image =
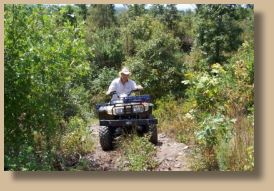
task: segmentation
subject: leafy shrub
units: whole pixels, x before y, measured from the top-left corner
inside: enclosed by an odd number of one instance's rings
[[[171,136],[175,138],[179,141],[188,144],[194,144],[195,140],[195,135],[194,133],[198,126],[197,125],[194,118],[195,112],[194,107],[195,109],[195,103],[190,101],[188,102],[183,102],[179,100],[177,100],[173,97],[171,96],[167,96],[160,99],[156,100],[156,109],[153,113],[158,120],[159,126],[158,124],[159,129]]]
[[[61,153],[62,151],[63,156],[68,157],[73,156],[77,154],[83,155],[92,151],[94,144],[87,128],[86,129],[86,124],[82,119],[77,117],[73,117],[70,121],[68,125],[68,129],[64,136],[62,137],[60,147]]]
[[[54,153],[56,150],[62,127],[61,126],[64,116],[69,108],[72,112],[72,116],[81,113],[82,117],[86,117],[84,109],[86,106],[81,107],[82,103],[87,102],[86,92],[83,88],[83,79],[89,75],[89,64],[86,58],[93,57],[92,52],[86,47],[84,36],[85,36],[84,23],[80,22],[74,24],[66,17],[62,20],[62,10],[53,10],[48,9],[42,5],[5,5],[5,36],[4,40],[5,44],[5,155],[9,162],[14,162],[14,164],[6,164],[6,166],[17,166],[18,169],[42,170],[52,164]],[[32,166],[38,169],[26,167],[27,163],[20,162],[20,157],[27,159],[29,155],[35,156],[30,161]],[[34,137],[34,133],[42,138],[39,145]],[[8,160],[12,158],[16,160]]]
[[[106,95],[106,93],[110,84],[111,84],[112,80],[118,77],[118,69],[103,67],[105,68],[99,69],[94,69],[92,78],[90,85],[91,90],[90,91],[91,95],[90,96],[90,105],[94,108],[95,104],[96,104],[109,101],[110,99],[110,97]]]
[[[207,168],[212,169],[216,169],[220,168],[220,170],[226,170],[226,169],[228,165],[229,149],[229,143],[232,137],[232,126],[234,121],[235,123],[235,119],[230,119],[220,114],[218,114],[214,116],[209,115],[200,125],[201,125],[201,130],[196,133],[200,146],[204,149],[203,153],[204,159],[207,164]]]
[[[246,41],[232,59],[231,57],[230,63],[224,66],[217,64],[212,65],[209,71],[195,71],[191,70],[185,74],[186,80],[182,82],[189,87],[186,93],[189,100],[195,100],[197,104],[197,111],[195,117],[201,129],[197,133],[197,140],[200,147],[199,151],[202,155],[201,159],[203,160],[204,165],[196,165],[212,170],[220,169],[221,170],[244,170],[244,165],[249,171],[252,167],[252,163],[251,150],[248,155],[246,150],[253,147],[254,116],[253,81],[253,69],[254,59],[251,47]]]
[[[51,152],[46,150],[40,151],[42,150],[36,150],[36,148],[29,146],[25,144],[21,146],[22,150],[18,153],[17,152],[17,157],[10,157],[9,155],[5,155],[4,158],[4,170],[15,171],[34,171],[41,170],[48,171],[53,169],[52,166],[52,159],[53,157]]]
[[[72,117],[76,115],[81,116],[81,118],[87,121],[91,118],[93,113],[90,110],[90,105],[88,101],[90,96],[90,91],[88,91],[82,86],[75,86],[77,87],[72,87],[68,89],[68,93],[66,96],[67,100],[65,106],[64,118],[67,120],[70,118],[68,117]]]
[[[222,102],[224,102],[226,98],[226,94],[223,94],[225,86],[226,85],[224,80],[226,75],[226,72],[220,64],[217,63],[212,65],[210,73],[206,71],[200,72],[189,72],[185,74],[185,76],[186,80],[182,81],[182,83],[188,86],[186,93],[187,96],[192,99],[194,98],[196,101],[198,109],[202,111],[206,111],[211,112],[216,111],[216,108],[220,107]]]

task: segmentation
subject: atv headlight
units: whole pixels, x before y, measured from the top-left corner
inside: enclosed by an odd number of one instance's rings
[[[119,115],[119,114],[123,114],[124,112],[124,108],[122,107],[115,107],[114,110],[114,114]]]
[[[144,106],[142,105],[137,105],[133,106],[133,112],[135,113],[139,113],[144,112]]]

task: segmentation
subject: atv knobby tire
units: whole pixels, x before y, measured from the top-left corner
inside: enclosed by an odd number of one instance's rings
[[[155,145],[157,145],[158,141],[158,137],[157,128],[155,124],[151,125],[149,127],[149,132],[151,137],[150,138],[150,142],[154,144]]]
[[[99,134],[100,144],[103,150],[105,151],[112,150],[113,148],[113,139],[112,132],[110,128],[111,127],[104,126],[100,126],[99,130]]]

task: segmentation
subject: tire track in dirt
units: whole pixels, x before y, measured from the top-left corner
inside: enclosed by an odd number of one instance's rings
[[[187,155],[189,154],[190,150],[188,146],[182,143],[177,142],[163,133],[158,133],[158,144],[155,146],[157,151],[155,158],[159,165],[154,171],[188,171],[192,170],[188,167],[187,160]],[[122,164],[121,157],[122,153],[119,149],[115,149],[112,151],[103,151],[99,143],[99,125],[90,125],[90,131],[93,136],[95,144],[95,151],[85,156],[85,157],[90,163],[90,169],[97,171],[119,171],[119,166],[120,168]]]
[[[97,125],[91,125],[90,127],[90,131],[95,144],[95,148],[94,152],[91,153],[86,156],[85,158],[90,161],[90,166],[92,170],[103,171],[118,171],[119,169],[118,167],[120,159],[121,154],[119,150],[105,151],[103,151],[100,145],[99,140],[99,126]]]

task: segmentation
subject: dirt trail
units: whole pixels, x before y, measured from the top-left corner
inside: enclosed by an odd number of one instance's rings
[[[187,155],[189,152],[189,147],[183,143],[179,143],[162,133],[161,132],[158,136],[159,144],[158,142],[157,149],[156,160],[158,161],[159,165],[157,169],[155,170],[160,171],[190,171],[190,170],[187,166]]]
[[[158,161],[159,165],[154,171],[188,171],[192,170],[187,167],[187,159],[186,157],[189,152],[188,146],[182,143],[179,143],[162,133],[158,133],[158,139],[159,143],[156,147],[157,151],[155,158]],[[99,134],[98,129],[99,129],[98,125],[94,125],[90,126],[90,132],[94,135],[95,139],[96,148],[94,152],[84,157],[90,162],[90,169],[94,170],[109,171],[119,171],[119,166],[120,168],[122,163],[121,160],[121,151],[118,149],[111,151],[106,152],[101,149],[99,142]]]
[[[118,165],[119,165],[120,158],[121,154],[119,151],[119,150],[108,151],[108,152],[103,151],[99,143],[99,126],[97,125],[94,125],[90,126],[90,131],[93,136],[96,146],[94,147],[96,147],[94,152],[86,156],[86,160],[87,158],[90,162],[91,160],[91,169],[94,170],[113,171],[118,171],[119,169]]]

